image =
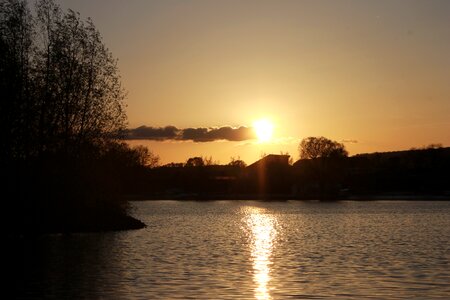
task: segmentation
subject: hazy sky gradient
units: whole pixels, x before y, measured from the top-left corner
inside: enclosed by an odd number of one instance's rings
[[[398,150],[434,143],[450,144],[450,1],[414,0],[361,1],[181,1],[61,0],[62,7],[77,10],[85,17],[91,17],[119,63],[124,85],[128,91],[128,114],[130,127],[146,126],[161,127],[172,125],[180,128],[222,126],[251,126],[254,120],[263,117],[271,119],[275,124],[275,132],[278,142],[270,145],[236,142],[216,142],[197,144],[190,142],[147,142],[151,149],[161,156],[163,162],[182,161],[193,155],[212,156],[224,163],[232,156],[240,156],[249,163],[259,158],[260,153],[287,151],[297,157],[298,140],[308,136],[324,136],[338,141],[351,139],[359,142],[346,144],[351,153]]]

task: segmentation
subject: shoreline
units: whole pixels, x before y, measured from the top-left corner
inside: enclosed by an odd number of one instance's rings
[[[160,201],[164,200],[173,201],[208,201],[227,200],[236,201],[241,200],[264,201],[286,201],[290,200],[301,201],[319,201],[323,202],[346,201],[379,201],[383,200],[388,201],[450,201],[450,195],[425,195],[397,194],[364,195],[354,195],[342,197],[320,199],[319,197],[301,197],[290,195],[252,195],[254,194],[246,195],[210,195],[188,194],[180,194],[178,195],[131,195],[125,196],[128,201]]]
[[[28,237],[46,235],[60,234],[64,235],[66,234],[91,233],[110,232],[142,229],[147,226],[144,222],[134,217],[127,215],[120,216],[107,220],[104,219],[99,221],[88,220],[84,220],[84,222],[76,222],[68,224],[42,224],[38,227],[34,227],[30,230],[26,230],[30,227],[25,226],[25,227],[16,228],[10,235],[13,237]]]

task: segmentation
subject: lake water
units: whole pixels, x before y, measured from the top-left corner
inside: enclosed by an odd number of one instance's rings
[[[30,240],[21,240],[19,248],[13,247],[8,259],[13,268],[6,268],[11,281],[7,287],[19,298],[93,299],[315,299],[323,298],[346,299],[450,299],[450,202],[400,201],[353,202],[349,201],[328,203],[293,201],[280,202],[226,201],[195,202],[187,201],[148,201],[134,203],[134,215],[145,222],[149,227],[139,230],[118,232],[46,236]]]

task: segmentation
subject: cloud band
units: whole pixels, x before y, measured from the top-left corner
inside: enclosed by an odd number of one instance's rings
[[[188,128],[180,129],[174,126],[158,127],[141,126],[136,128],[126,130],[125,139],[130,140],[136,140],[141,139],[159,141],[172,140],[202,142],[210,142],[219,140],[238,141],[243,141],[257,138],[254,131],[251,127],[242,126],[238,127],[225,126],[210,128],[203,127],[197,128]]]

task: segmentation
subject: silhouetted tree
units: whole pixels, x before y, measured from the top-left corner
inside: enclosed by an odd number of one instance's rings
[[[137,146],[136,146],[131,149],[133,151],[136,158],[135,158],[139,165],[148,167],[153,168],[159,166],[159,162],[160,158],[159,156],[155,154],[146,147],[141,145]]]
[[[344,176],[342,167],[344,163],[343,158],[349,156],[344,145],[335,141],[322,137],[309,137],[302,140],[299,146],[300,157],[301,159],[298,165],[302,167],[299,170],[298,179],[302,182],[301,187],[310,196],[317,197],[320,199],[335,199],[339,195],[340,183]]]
[[[69,230],[98,222],[110,222],[119,219],[124,220],[126,205],[120,198],[121,186],[119,170],[135,164],[133,158],[140,164],[151,155],[139,150],[134,151],[127,146],[118,142],[118,138],[125,127],[126,119],[123,102],[125,93],[121,85],[116,61],[103,43],[99,33],[90,19],[82,20],[79,14],[70,10],[63,12],[53,0],[40,0],[36,2],[35,17],[30,13],[25,0],[0,0],[0,140],[0,162],[2,191],[7,194],[14,193],[16,201],[8,201],[6,208],[14,218],[21,215],[25,229],[42,226],[45,230],[57,227]]]
[[[120,82],[116,61],[102,42],[101,37],[90,19],[82,20],[79,14],[70,10],[65,13],[51,0],[41,0],[36,3],[36,15],[34,19],[28,10],[26,1],[14,0],[2,0],[0,4],[0,90],[2,97],[0,108],[2,141],[6,144],[2,147],[2,160],[14,160],[63,151],[75,156],[86,143],[102,143],[118,135],[125,127],[126,119],[123,100],[125,94]]]
[[[335,141],[330,140],[324,137],[309,137],[301,140],[299,147],[300,159],[312,159],[321,157],[325,158],[330,157],[347,157],[348,153],[346,150],[344,145]]]
[[[82,144],[88,142],[98,142],[105,138],[109,139],[125,128],[126,117],[123,104],[124,92],[121,86],[116,60],[102,42],[100,34],[90,19],[83,21],[78,13],[70,10],[66,13],[62,13],[59,7],[51,0],[40,0],[37,4],[37,16],[36,21],[40,39],[35,42],[42,47],[38,47],[34,58],[36,66],[39,66],[35,75],[34,81],[38,82],[36,98],[38,105],[38,134],[41,149],[56,148],[64,147],[64,151],[73,150],[77,151]]]
[[[188,159],[185,165],[187,167],[201,167],[205,166],[205,163],[202,157],[193,157]]]
[[[246,163],[242,160],[241,160],[239,156],[236,160],[234,157],[231,157],[231,161],[227,164],[230,166],[238,167],[240,168],[244,168],[246,167]]]
[[[207,156],[203,157],[203,156],[201,157],[203,161],[205,166],[209,166],[218,165],[221,163],[218,161],[214,161],[212,157],[213,156]]]
[[[30,76],[32,68],[33,28],[33,21],[30,13],[25,1],[10,0],[6,1],[2,0],[0,3],[0,97],[0,138],[1,142],[0,151],[0,162],[7,163],[14,157],[23,157],[27,155],[33,136],[32,131],[35,125],[32,121],[35,104],[31,96],[31,80]]]

